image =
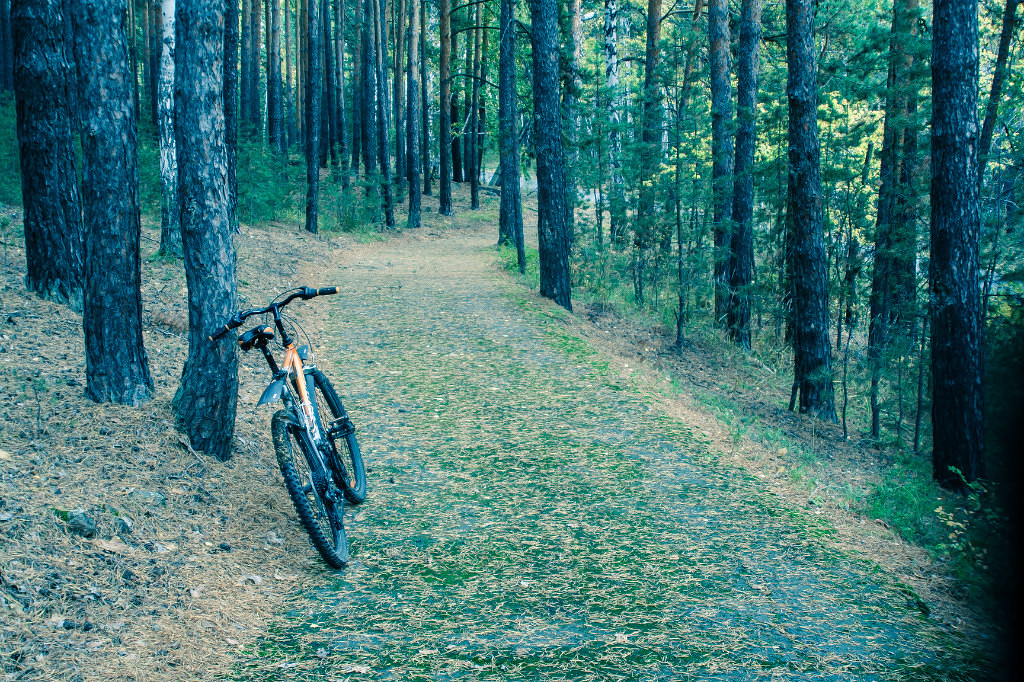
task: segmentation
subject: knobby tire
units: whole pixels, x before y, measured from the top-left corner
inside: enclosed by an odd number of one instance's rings
[[[293,431],[292,420],[287,410],[280,410],[274,414],[272,421],[272,434],[276,454],[286,487],[297,511],[300,521],[315,547],[328,565],[334,568],[343,568],[349,562],[349,548],[342,521],[343,513],[343,502],[333,503],[322,499],[313,488],[312,469],[307,459],[307,444],[298,430]]]

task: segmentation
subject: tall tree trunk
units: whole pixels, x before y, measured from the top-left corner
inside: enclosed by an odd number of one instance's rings
[[[325,0],[313,0],[320,3],[319,46],[320,51],[321,77],[319,84],[321,91],[319,163],[321,169],[326,169],[329,156],[335,151],[331,146],[332,133],[330,129],[330,105],[328,79],[331,65],[327,62],[327,44],[330,39],[324,21],[326,10]]]
[[[174,109],[174,24],[175,0],[162,0],[161,65],[158,81],[159,97],[158,123],[160,147],[161,205],[161,231],[160,252],[178,257],[183,255],[178,201],[177,170],[174,123],[175,116]]]
[[[14,66],[13,55],[13,46],[10,19],[11,0],[0,0],[0,92],[12,91],[14,87],[14,79],[13,70]]]
[[[742,0],[740,34],[737,56],[737,117],[732,214],[733,229],[729,257],[729,286],[728,325],[732,339],[746,350],[751,349],[750,308],[750,287],[753,276],[754,255],[753,244],[753,166],[757,136],[756,129],[758,74],[758,50],[760,45],[762,0]]]
[[[65,22],[70,22],[63,0],[24,0],[12,3],[10,17],[13,57],[13,80],[16,102],[27,271],[25,280],[26,288],[46,298],[80,308],[82,303],[83,269],[82,224],[68,96],[75,83],[71,78],[69,55],[65,51]]]
[[[381,196],[385,220],[385,227],[390,229],[395,227],[394,206],[390,160],[389,130],[387,116],[388,105],[386,96],[387,84],[385,73],[384,56],[387,51],[387,37],[385,29],[383,0],[370,0],[373,7],[373,23],[375,35],[375,53],[377,112],[377,123],[376,138],[380,169]]]
[[[931,305],[933,400],[933,476],[944,487],[959,488],[983,475],[984,434],[983,430],[982,343],[983,324],[978,284],[980,219],[978,179],[978,21],[976,0],[936,0],[934,7],[932,62],[933,97],[931,215],[930,301]]]
[[[237,213],[238,194],[237,189],[237,152],[239,105],[239,74],[238,70],[239,52],[239,15],[237,2],[228,0],[225,11],[224,52],[223,66],[224,70],[223,81],[225,139],[227,155],[228,182],[229,220],[235,232],[238,226]],[[173,91],[171,103],[173,108]]]
[[[260,75],[260,54],[263,20],[263,14],[261,0],[252,0],[252,31],[250,37],[250,59],[251,67],[249,75],[250,79],[249,89],[250,93],[249,101],[250,109],[247,113],[247,119],[252,138],[256,140],[260,139],[261,127],[261,106]]]
[[[409,205],[407,227],[416,228],[421,226],[420,218],[421,202],[420,167],[420,122],[418,73],[419,68],[420,16],[417,4],[424,0],[409,0],[409,34],[407,62],[408,80],[408,99],[407,122],[408,156]],[[396,127],[401,128],[400,121],[396,121]]]
[[[660,80],[658,76],[662,14],[662,0],[648,0],[646,28],[645,74],[644,78],[642,108],[642,139],[640,147],[640,187],[636,234],[634,240],[634,257],[633,270],[635,299],[642,305],[645,298],[644,287],[646,275],[646,261],[656,238],[655,232],[659,221],[657,202],[656,173],[661,161],[661,117],[662,100]]]
[[[337,81],[337,93],[335,115],[338,138],[340,164],[340,171],[343,188],[348,188],[350,183],[349,172],[348,131],[346,121],[346,114],[344,98],[346,89],[344,64],[345,56],[345,43],[346,5],[345,0],[334,0],[333,5],[335,16],[335,38]]]
[[[269,28],[270,47],[267,57],[267,80],[268,135],[271,149],[282,155],[286,152],[286,133],[284,127],[284,114],[281,65],[281,0],[268,0],[270,15],[270,24]]]
[[[817,110],[816,59],[814,47],[814,6],[812,0],[786,0],[789,125],[789,180],[787,218],[790,225],[794,316],[794,369],[800,395],[800,411],[828,421],[836,421],[828,328],[827,283],[827,267],[823,233],[822,194],[820,175],[820,149],[817,130]]]
[[[498,244],[514,245],[517,250],[518,265],[521,273],[525,273],[525,261],[524,234],[520,188],[520,165],[518,133],[518,106],[516,89],[515,38],[516,27],[515,18],[515,0],[501,0],[499,31],[499,142],[501,183]]]
[[[1016,13],[1020,0],[1006,0],[1002,21],[1002,27],[992,82],[980,139],[979,152],[979,169],[978,176],[979,182],[983,182],[1000,98],[1005,77],[1010,43],[1014,34],[1016,19]]]
[[[137,112],[146,112],[138,114],[139,120],[144,120],[149,111],[149,105],[156,88],[156,75],[150,57],[155,36],[152,34],[151,5],[159,0],[127,0],[125,2],[134,1],[137,24],[129,23],[130,29],[126,29],[126,35],[132,35],[141,27],[142,41],[141,54],[136,58],[141,60],[142,68],[143,95]]]
[[[916,147],[915,133],[909,129],[913,60],[912,42],[915,38],[918,13],[918,0],[895,0],[893,8],[883,140],[880,161],[880,182],[876,220],[874,264],[870,302],[869,331],[867,353],[871,370],[869,397],[871,413],[871,436],[877,440],[880,435],[880,416],[879,389],[892,328],[897,323],[906,328],[910,320],[904,288],[901,284],[907,270],[913,271],[916,249],[913,227],[905,207],[906,197],[912,192],[910,173],[901,178],[901,167],[905,169],[914,159],[900,158],[907,146]]]
[[[466,170],[469,177],[471,196],[471,209],[475,210],[479,209],[479,183],[480,169],[477,164],[478,157],[477,148],[479,144],[480,108],[480,84],[482,56],[482,4],[477,4],[474,22],[474,36],[472,66],[472,94],[469,106],[469,129],[466,138]]]
[[[79,95],[82,130],[82,200],[84,220],[85,287],[83,293],[83,322],[86,360],[86,394],[91,400],[139,406],[153,395],[153,384],[143,343],[142,322],[140,243],[141,230],[138,191],[137,143],[126,26],[127,11],[126,0],[75,0],[71,3],[74,22],[76,64],[80,66]]]
[[[362,106],[361,129],[363,156],[363,166],[368,181],[377,171],[377,76],[375,55],[376,51],[376,35],[373,18],[374,14],[372,4],[377,0],[363,0],[362,58],[363,62],[361,102]]]
[[[555,0],[531,0],[533,85],[538,192],[538,234],[540,281],[540,294],[571,310],[571,285],[569,275],[569,238],[566,220],[565,178],[559,88],[558,9]]]
[[[240,75],[238,80],[239,102],[238,119],[236,125],[244,128],[247,137],[248,117],[251,106],[249,100],[252,95],[249,88],[252,81],[250,73],[253,67],[251,59],[252,55],[251,48],[253,26],[252,21],[252,6],[253,0],[241,0],[240,60]],[[226,18],[230,15],[231,9],[226,9]],[[227,5],[233,4],[228,0]]]
[[[314,234],[318,233],[319,181],[319,157],[320,151],[322,88],[321,49],[320,0],[310,0],[307,9],[307,22],[306,27],[308,44],[307,61],[306,114],[305,127],[307,182],[305,230]]]
[[[579,173],[580,153],[580,138],[582,125],[580,111],[580,98],[582,94],[582,79],[580,69],[583,38],[582,29],[581,0],[569,0],[567,8],[566,25],[563,53],[565,57],[562,97],[564,117],[563,123],[567,142],[566,179],[567,223],[570,239],[574,241],[576,237],[575,222],[575,211],[578,198],[578,188],[577,177]]]
[[[708,7],[710,90],[711,98],[712,146],[713,167],[712,172],[713,198],[714,264],[714,287],[715,317],[717,325],[725,322],[728,307],[730,274],[728,270],[731,246],[731,218],[734,151],[732,134],[733,118],[730,73],[730,50],[729,5],[728,0],[710,0]]]
[[[237,400],[237,346],[231,337],[212,342],[208,338],[220,328],[236,308],[236,262],[227,207],[227,159],[221,103],[222,99],[221,78],[214,75],[224,55],[222,38],[224,2],[207,0],[177,0],[176,17],[176,132],[186,278],[189,304],[189,352],[173,404],[179,421],[195,449],[204,451],[223,461],[230,458]]]
[[[603,48],[605,60],[605,87],[608,93],[608,113],[609,127],[608,131],[609,199],[610,240],[615,243],[625,226],[626,208],[625,184],[622,172],[622,113],[624,109],[621,90],[619,84],[618,39],[619,9],[618,0],[605,0],[604,9],[604,31]]]
[[[355,42],[352,52],[353,75],[352,94],[352,107],[353,117],[351,134],[352,148],[351,164],[354,173],[358,176],[362,148],[363,112],[364,75],[363,71],[364,61],[362,57],[363,37],[362,0],[355,0],[357,17]]]
[[[431,182],[432,167],[430,153],[430,116],[427,74],[426,37],[428,27],[427,23],[426,0],[419,0],[420,12],[420,38],[419,43],[420,85],[421,143],[420,147],[423,178],[423,195],[432,195]]]
[[[452,94],[451,89],[451,52],[452,42],[450,12],[451,8],[451,0],[440,0],[440,38],[439,75],[440,83],[439,106],[440,123],[439,130],[440,135],[439,144],[439,213],[444,216],[452,216],[452,151],[453,147],[451,129],[452,124],[451,111]]]
[[[159,78],[161,69],[162,35],[163,26],[162,17],[162,0],[152,0],[150,16],[151,34],[150,51],[149,55],[150,67],[154,74],[154,89],[150,97],[148,114],[155,127],[158,113],[159,85]]]
[[[408,61],[407,49],[411,28],[406,24],[409,10],[408,5],[413,4],[416,0],[392,0],[392,5],[395,16],[394,57],[395,63],[393,105],[395,128],[396,162],[396,176],[401,184],[409,181],[410,170],[407,166],[408,157],[411,152],[411,143],[407,141],[406,100],[407,91],[405,67]]]
[[[329,132],[329,149],[332,167],[336,171],[339,165],[338,150],[340,134],[338,127],[337,112],[339,95],[337,78],[338,74],[335,63],[336,48],[332,26],[331,0],[323,0],[321,11],[324,38],[324,62],[326,94],[324,117],[328,123],[327,127]]]

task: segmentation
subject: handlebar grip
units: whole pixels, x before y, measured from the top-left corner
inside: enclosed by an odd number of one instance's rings
[[[339,287],[335,286],[331,287],[321,288],[317,290],[316,295],[320,296],[321,295],[330,295],[339,293]]]
[[[213,342],[221,338],[231,330],[231,327],[226,325],[209,337],[209,341]]]

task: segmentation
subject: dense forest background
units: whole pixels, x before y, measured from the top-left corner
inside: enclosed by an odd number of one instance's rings
[[[163,255],[184,258],[190,291],[191,347],[176,405],[196,448],[228,457],[234,414],[234,347],[199,343],[235,309],[233,230],[238,223],[302,223],[309,232],[418,228],[423,195],[437,194],[439,214],[452,215],[452,182],[470,186],[470,210],[480,209],[479,192],[501,195],[495,234],[514,266],[537,280],[540,293],[570,309],[574,299],[646,319],[683,346],[694,336],[737,346],[753,361],[794,376],[788,408],[841,424],[843,437],[892,453],[892,465],[927,471],[941,485],[958,491],[971,517],[1005,527],[1012,493],[996,503],[993,491],[1020,478],[1011,443],[1021,404],[1020,367],[1024,359],[1024,246],[1020,205],[1024,195],[1024,101],[1018,1],[821,0],[676,2],[512,0],[245,0],[226,3],[142,0],[0,0],[0,203],[22,207],[29,289],[83,309],[86,345],[108,351],[89,356],[89,395],[98,400],[137,403],[151,390],[138,322],[139,219],[161,223]],[[192,428],[195,414],[216,415],[219,428]],[[525,245],[524,222],[537,221],[537,249]],[[210,391],[209,367],[223,370]],[[5,246],[13,227],[2,217]]]

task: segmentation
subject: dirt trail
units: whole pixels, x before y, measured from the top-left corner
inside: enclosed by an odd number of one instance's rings
[[[489,228],[438,240],[403,239],[351,253],[335,274],[321,272],[319,279],[341,285],[342,295],[326,324],[322,365],[348,404],[370,467],[370,496],[349,520],[354,563],[322,587],[296,596],[288,620],[260,643],[236,673],[243,679],[475,679],[885,679],[963,679],[971,676],[964,643],[928,619],[922,601],[886,571],[839,548],[829,527],[773,495],[762,481],[725,464],[693,430],[663,413],[655,396],[645,393],[572,331],[568,315],[496,273]]]

